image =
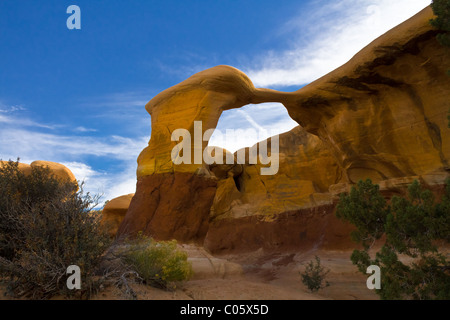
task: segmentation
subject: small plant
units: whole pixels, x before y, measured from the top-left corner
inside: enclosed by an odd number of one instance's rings
[[[300,273],[302,277],[302,281],[304,285],[308,287],[309,290],[313,293],[318,291],[326,287],[331,286],[327,280],[324,285],[323,283],[326,276],[330,271],[321,265],[320,257],[315,256],[315,260],[310,261],[307,265],[304,272]]]
[[[175,240],[171,241],[158,242],[148,237],[139,236],[137,240],[130,242],[126,251],[122,254],[124,261],[132,267],[136,271],[146,284],[157,287],[167,289],[175,289],[177,283],[190,279],[192,275],[192,269],[191,265],[187,260],[187,254],[177,248],[177,243]]]

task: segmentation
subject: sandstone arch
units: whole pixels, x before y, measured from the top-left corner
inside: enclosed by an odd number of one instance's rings
[[[210,210],[215,195],[218,180],[205,164],[188,164],[174,165],[170,153],[177,143],[171,140],[172,133],[178,129],[186,129],[194,136],[194,121],[201,121],[204,135],[205,130],[215,128],[223,111],[251,104],[286,101],[291,98],[291,94],[265,89],[256,89],[249,78],[239,70],[228,66],[218,66],[196,74],[179,84],[160,93],[147,104],[146,109],[152,118],[152,135],[148,147],[143,150],[139,156],[137,174],[138,180],[136,193],[126,217],[119,230],[119,234],[133,234],[141,230],[156,237],[164,239],[174,236],[180,240],[203,239],[206,234]],[[202,149],[206,148],[208,141],[203,141]]]
[[[148,146],[138,158],[137,190],[123,223],[119,229],[119,235],[133,234],[140,230],[159,239],[175,238],[184,241],[199,240],[213,249],[232,247],[239,241],[256,243],[265,241],[279,245],[288,242],[292,244],[318,240],[330,243],[348,232],[328,215],[325,221],[317,217],[319,207],[330,213],[337,193],[346,190],[349,184],[369,177],[387,188],[394,188],[415,177],[429,184],[441,184],[449,176],[450,136],[446,116],[450,106],[450,78],[445,74],[450,67],[450,58],[447,51],[434,39],[437,31],[432,29],[428,22],[432,17],[432,9],[426,8],[414,17],[385,34],[365,48],[346,64],[296,92],[286,93],[265,89],[256,89],[246,75],[232,67],[220,66],[203,71],[158,95],[145,106],[152,119],[152,135]],[[286,107],[291,117],[301,125],[280,137],[280,173],[273,177],[262,177],[257,174],[257,166],[244,166],[235,172],[217,175],[204,165],[188,165],[174,166],[169,154],[175,143],[170,140],[171,131],[183,127],[191,132],[194,120],[202,121],[204,129],[215,127],[222,111],[265,102],[280,102]],[[315,227],[305,237],[293,234],[291,240],[273,234],[267,225],[278,219],[282,213],[290,214],[312,209],[306,213],[315,219]],[[242,233],[228,231],[239,226],[239,221],[250,222],[255,231]],[[299,228],[309,220],[301,217]],[[239,189],[235,183],[238,174]]]
[[[203,134],[208,129],[215,128],[223,111],[238,108],[250,104],[257,104],[267,102],[283,102],[292,98],[292,94],[265,89],[256,89],[250,79],[242,72],[235,68],[228,66],[218,66],[198,73],[183,82],[160,93],[147,104],[146,108],[152,119],[152,135],[148,147],[143,150],[138,159],[137,178],[157,173],[178,172],[196,172],[202,165],[186,165],[174,166],[170,157],[170,152],[177,143],[170,140],[172,132],[177,129],[187,129],[194,135],[194,121],[202,121]],[[207,145],[207,140],[203,144],[204,149]]]

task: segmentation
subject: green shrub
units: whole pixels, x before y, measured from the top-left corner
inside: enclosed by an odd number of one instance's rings
[[[350,194],[341,194],[336,213],[338,218],[349,221],[358,228],[350,234],[355,242],[361,242],[365,248],[370,247],[376,240],[380,239],[384,232],[384,225],[387,219],[388,211],[384,197],[380,194],[378,185],[373,185],[371,179],[364,181],[359,181],[356,188],[352,188]]]
[[[161,288],[176,288],[176,283],[189,279],[192,275],[192,270],[191,265],[187,260],[187,254],[177,248],[177,242],[173,241],[157,242],[149,238],[140,236],[137,240],[128,243],[128,247],[122,255],[125,262],[131,266],[140,276],[146,284]]]
[[[430,21],[433,26],[444,32],[439,33],[437,37],[440,43],[445,46],[450,46],[450,0],[433,0],[431,6],[436,17]]]
[[[302,281],[304,285],[308,287],[311,292],[316,292],[330,285],[327,281],[323,284],[326,275],[331,271],[321,266],[321,262],[319,257],[315,255],[315,260],[310,261],[307,265],[304,272],[299,274],[302,276]]]
[[[376,290],[382,299],[450,299],[450,268],[448,258],[438,250],[437,243],[450,242],[450,178],[446,183],[446,191],[440,203],[436,203],[433,193],[428,190],[423,190],[418,180],[408,187],[408,197],[393,197],[389,206],[387,202],[382,201],[378,186],[372,185],[371,181],[359,182],[357,186],[352,188],[351,194],[342,194],[336,213],[338,217],[351,223],[357,227],[355,240],[363,245],[364,250],[354,250],[351,259],[361,272],[365,274],[368,266],[373,265],[379,266],[381,271],[381,290]],[[381,249],[376,253],[375,258],[371,258],[369,250],[373,245],[375,240],[379,239],[384,235],[386,240]],[[409,262],[401,261],[400,254],[409,257]],[[375,201],[366,201],[371,199]]]
[[[433,0],[431,6],[436,17],[429,22],[435,27],[443,31],[437,35],[438,41],[444,46],[450,47],[450,0]],[[448,115],[448,126],[450,129],[450,115]],[[450,77],[450,69],[446,72]]]
[[[89,296],[96,284],[95,271],[102,255],[109,246],[109,238],[100,227],[99,216],[91,211],[96,204],[96,198],[83,194],[82,187],[78,190],[78,185],[73,182],[61,180],[54,176],[48,168],[33,167],[30,175],[24,175],[18,168],[18,163],[10,161],[0,168],[0,275],[7,278],[9,292],[17,296],[23,296],[36,299],[49,298],[58,294],[69,296],[77,294],[82,297]],[[77,291],[68,291],[66,284],[66,270],[69,265],[78,265],[81,270],[82,289]]]

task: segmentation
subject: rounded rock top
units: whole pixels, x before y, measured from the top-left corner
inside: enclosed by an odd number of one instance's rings
[[[57,177],[64,180],[68,180],[76,182],[77,180],[74,174],[65,166],[59,163],[47,161],[43,161],[39,160],[35,161],[30,164],[31,167],[48,167],[56,177]]]

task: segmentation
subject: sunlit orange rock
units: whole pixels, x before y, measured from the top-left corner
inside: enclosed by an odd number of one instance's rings
[[[77,182],[77,180],[73,173],[65,166],[61,164],[55,162],[45,161],[35,161],[30,164],[31,167],[48,167],[54,175],[60,179],[65,180],[74,181],[72,182]]]
[[[31,166],[27,164],[23,163],[18,163],[18,168],[23,174],[28,175],[31,173]],[[0,167],[1,167],[7,163],[9,162],[7,161],[0,161]]]
[[[55,162],[43,161],[35,161],[30,164],[31,165],[23,163],[18,162],[18,168],[23,174],[27,175],[31,174],[32,168],[35,167],[48,167],[53,175],[58,178],[62,180],[68,180],[76,183],[77,180],[73,173],[65,166],[61,164]],[[0,166],[8,162],[6,161],[0,161]]]
[[[132,198],[133,198],[134,194],[127,194],[129,195],[124,195],[113,199],[108,202],[104,207],[102,211],[102,218],[101,223],[103,227],[107,230],[111,237],[114,237],[117,233],[119,226],[122,222],[127,212]]]

